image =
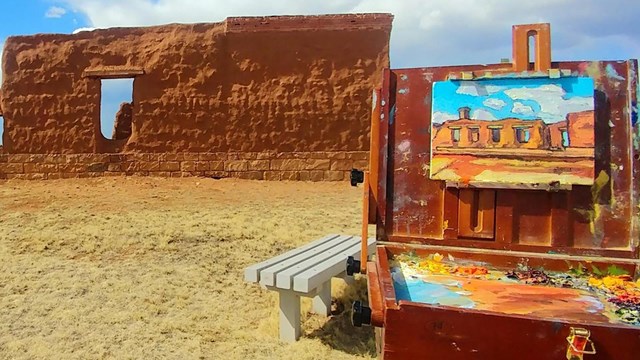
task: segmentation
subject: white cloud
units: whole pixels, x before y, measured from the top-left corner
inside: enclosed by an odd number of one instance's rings
[[[480,120],[497,120],[497,119],[489,110],[481,108],[476,110],[472,112],[471,117],[471,119]]]
[[[526,115],[530,115],[534,114],[533,108],[530,106],[524,105],[523,103],[519,102],[514,102],[511,112],[515,114]]]
[[[459,114],[454,114],[443,112],[434,112],[432,115],[432,122],[435,123],[439,123],[437,124],[443,123],[448,120],[454,120],[459,118]]]
[[[66,14],[67,11],[64,8],[56,6],[52,6],[46,11],[45,16],[47,18],[59,18]]]
[[[96,28],[88,27],[83,27],[76,29],[71,33],[76,34],[82,32],[88,31],[92,31],[97,29]]]
[[[401,67],[488,63],[499,62],[500,58],[511,57],[511,25],[551,21],[554,60],[570,60],[616,58],[624,59],[640,57],[640,27],[636,25],[640,2],[624,0],[583,0],[578,7],[570,0],[541,0],[533,2],[521,2],[498,0],[460,0],[444,2],[417,0],[392,1],[386,0],[333,0],[317,1],[277,0],[269,1],[239,0],[231,1],[208,0],[57,0],[73,9],[86,15],[92,27],[139,26],[178,22],[201,22],[220,21],[229,16],[374,12],[390,12],[395,15],[391,43],[392,67]]]
[[[498,110],[502,109],[505,105],[506,107],[506,102],[500,99],[493,98],[489,98],[485,100],[484,99],[483,104],[486,106],[493,109]]]
[[[534,88],[517,88],[505,90],[504,93],[511,98],[515,100],[535,100],[540,106],[539,117],[546,122],[556,122],[564,120],[568,113],[594,109],[594,102],[592,97],[575,97],[568,99],[563,98],[566,94],[561,86],[549,84]]]

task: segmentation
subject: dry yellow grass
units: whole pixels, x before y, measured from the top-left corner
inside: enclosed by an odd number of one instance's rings
[[[258,182],[236,180],[137,178],[102,178],[98,179],[0,183],[0,358],[23,359],[154,359],[348,359],[373,356],[373,334],[370,328],[357,329],[350,326],[347,311],[330,319],[304,313],[303,338],[293,345],[278,342],[276,295],[242,280],[242,268],[330,233],[359,234],[361,191],[342,183]],[[339,301],[347,306],[353,298],[366,296],[361,278],[354,288],[346,288],[339,279],[332,284]]]

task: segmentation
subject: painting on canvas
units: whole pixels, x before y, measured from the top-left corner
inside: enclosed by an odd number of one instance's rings
[[[567,77],[557,79],[541,78],[526,79],[520,78],[467,81],[444,81],[434,83],[431,132],[431,160],[430,175],[432,179],[458,182],[592,185],[594,177],[594,87],[592,79],[584,77]]]

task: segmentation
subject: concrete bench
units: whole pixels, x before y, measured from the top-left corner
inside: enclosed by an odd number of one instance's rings
[[[280,339],[287,342],[295,342],[299,337],[301,332],[300,313],[300,296],[313,297],[313,311],[326,317],[330,314],[331,300],[331,278],[344,276],[346,260],[348,256],[360,257],[361,248],[361,237],[338,235],[329,235],[320,239],[260,263],[247,267],[244,273],[245,281],[259,284],[267,289],[278,291],[279,295],[280,323]],[[375,239],[371,238],[367,240],[370,253],[375,248]]]

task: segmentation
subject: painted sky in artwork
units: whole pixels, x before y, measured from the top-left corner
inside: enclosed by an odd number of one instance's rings
[[[497,120],[507,118],[517,118],[525,120],[541,119],[548,123],[554,123],[565,120],[568,113],[594,109],[593,97],[594,89],[593,79],[584,77],[568,77],[557,79],[544,78],[528,79],[498,79],[471,81],[446,81],[434,83],[432,119],[433,123],[442,123],[447,120],[459,118],[458,111],[460,107],[467,106],[471,108],[471,118],[479,120]]]

